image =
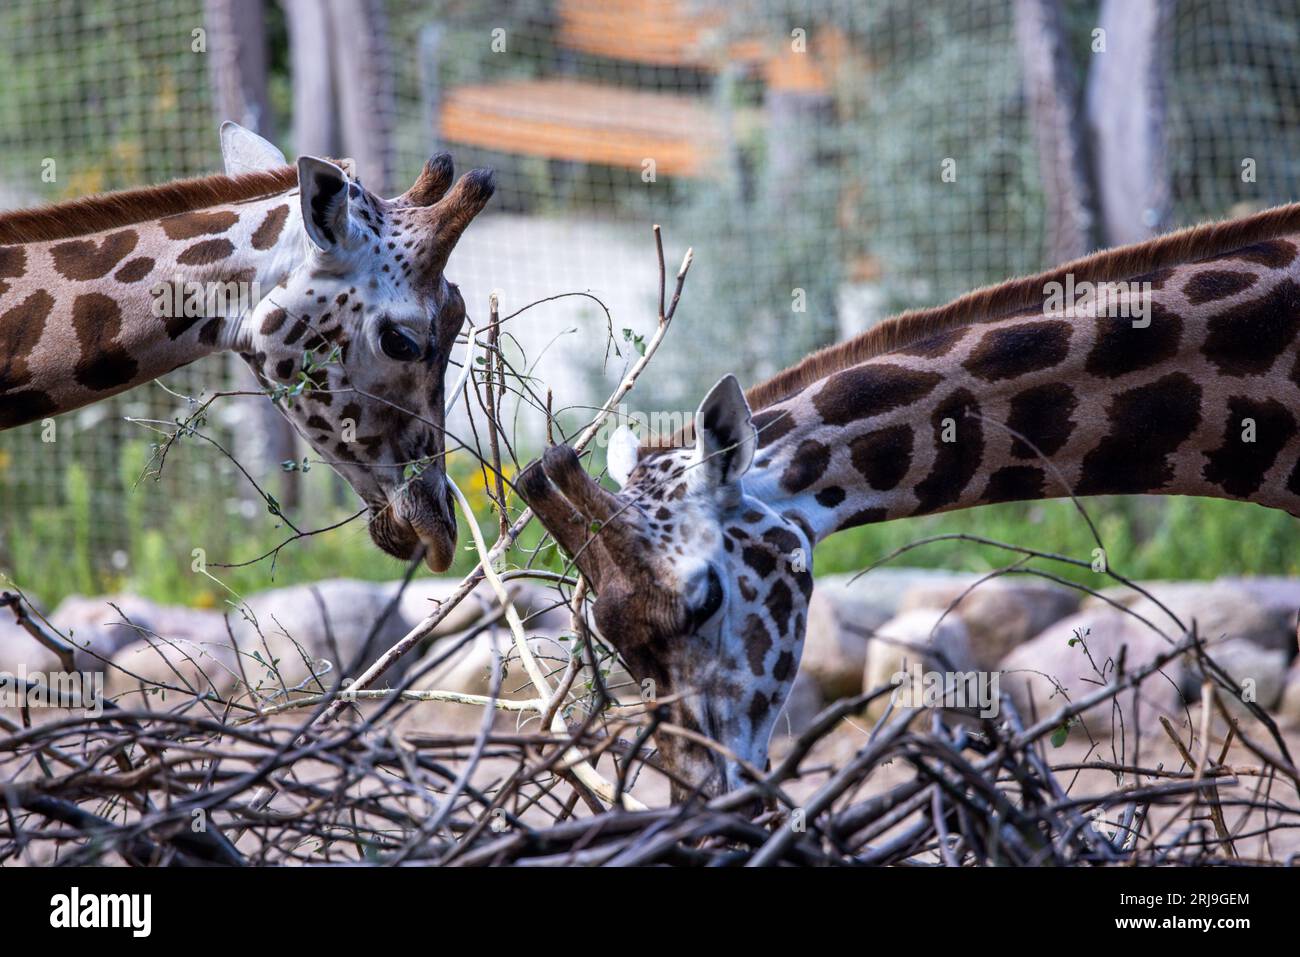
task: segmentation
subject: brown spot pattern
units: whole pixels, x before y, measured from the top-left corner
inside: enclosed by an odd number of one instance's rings
[[[189,246],[178,256],[177,261],[180,265],[194,266],[209,265],[220,261],[234,254],[235,248],[229,240],[222,238],[201,241]]]
[[[74,367],[74,377],[77,382],[89,389],[100,391],[114,390],[131,382],[138,370],[138,364],[117,340],[122,328],[122,316],[117,301],[101,293],[87,293],[76,297],[73,303],[73,323],[80,349],[80,355]]]
[[[46,320],[54,304],[53,298],[44,290],[37,290],[21,302],[0,315],[0,392],[6,392],[28,383],[31,377],[28,361],[43,332]],[[5,397],[4,403],[12,402],[12,397]]]
[[[915,487],[919,503],[914,514],[925,514],[956,503],[960,495],[975,475],[983,459],[984,445],[981,420],[974,414],[980,410],[974,394],[964,387],[955,391],[937,407],[931,417],[937,454],[931,472]],[[956,424],[955,441],[944,443],[945,419],[952,419]]]
[[[1253,300],[1240,303],[1212,317],[1208,323],[1208,332],[1202,347],[1203,354],[1224,375],[1236,377],[1262,374],[1268,371],[1278,356],[1291,345],[1300,327],[1300,287],[1291,278],[1285,278],[1267,293]]]
[[[175,240],[185,240],[204,235],[216,235],[229,230],[238,220],[238,214],[230,210],[210,211],[193,211],[163,218],[160,223],[167,238]]]
[[[1116,394],[1108,403],[1109,432],[1083,459],[1081,476],[1075,490],[1080,495],[1151,492],[1162,488],[1173,476],[1173,467],[1168,457],[1193,433],[1200,423],[1202,390],[1186,373],[1172,373],[1150,384]]]
[[[794,429],[795,425],[794,418],[791,412],[785,409],[764,409],[752,415],[752,422],[758,434],[758,447],[763,448],[775,442]]]
[[[1069,342],[1072,329],[1069,323],[1059,320],[1045,320],[1019,323],[1011,326],[986,332],[963,365],[972,375],[990,382],[1017,377],[1030,372],[1046,369],[1061,363],[1068,353]]]
[[[26,256],[25,249],[21,246],[0,246],[0,278],[16,278],[21,276],[25,273],[26,265]]]
[[[1176,355],[1182,334],[1183,320],[1175,313],[1158,303],[1150,303],[1149,324],[1135,328],[1131,318],[1101,316],[1096,319],[1097,337],[1085,363],[1085,370],[1092,375],[1108,378],[1114,378],[1155,365]]]
[[[913,370],[893,364],[870,362],[863,365],[840,371],[829,377],[813,399],[814,405],[824,422],[834,426],[882,414],[917,401],[929,394],[941,380],[939,373]]]
[[[906,474],[911,464],[913,444],[913,431],[910,426],[898,425],[874,431],[853,439],[849,444],[852,464],[873,489],[884,491],[894,489]]]
[[[785,489],[792,493],[798,493],[808,488],[824,474],[830,463],[831,451],[829,447],[814,440],[805,440],[799,445],[782,475],[781,482]]]
[[[764,665],[767,653],[771,648],[773,643],[767,625],[760,616],[751,613],[746,617],[743,629],[743,641],[751,672],[756,676],[762,676],[765,672]]]
[[[1012,397],[1008,419],[1008,428],[1017,436],[1012,445],[1012,455],[1018,458],[1036,458],[1039,453],[1046,456],[1052,455],[1065,445],[1074,430],[1075,424],[1071,417],[1078,403],[1074,389],[1061,381],[1028,388]]]
[[[147,276],[154,269],[155,259],[148,257],[138,257],[128,261],[114,274],[114,278],[119,282],[126,284],[138,282]]]
[[[1254,273],[1223,270],[1204,270],[1193,274],[1182,288],[1188,302],[1194,305],[1230,297],[1252,286],[1259,277]]]
[[[1271,398],[1257,399],[1247,396],[1229,397],[1222,447],[1207,454],[1203,473],[1206,480],[1220,486],[1228,495],[1244,498],[1258,491],[1279,453],[1296,432],[1296,420],[1281,402]],[[1255,421],[1254,442],[1243,441],[1244,421],[1247,417]]]
[[[284,204],[276,207],[269,211],[265,218],[252,235],[251,242],[254,249],[261,250],[270,249],[277,241],[288,217],[289,211],[288,205]]]
[[[124,230],[106,235],[98,244],[92,240],[75,240],[57,244],[50,249],[56,270],[68,280],[85,281],[101,278],[133,251],[138,241],[138,233],[134,230]]]

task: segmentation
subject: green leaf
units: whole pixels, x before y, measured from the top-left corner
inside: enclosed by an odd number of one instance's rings
[[[646,351],[646,345],[644,336],[635,334],[633,330],[625,327],[622,331],[624,340],[632,343],[638,354],[644,356]]]
[[[1058,748],[1062,747],[1067,741],[1069,734],[1069,724],[1067,721],[1053,731],[1050,740],[1053,747]]]

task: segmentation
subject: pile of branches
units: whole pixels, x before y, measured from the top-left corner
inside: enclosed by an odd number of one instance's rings
[[[1215,668],[1194,631],[1158,659],[1027,726],[1006,694],[997,720],[978,720],[944,711],[887,707],[851,759],[828,767],[818,748],[849,719],[895,691],[890,685],[838,702],[821,713],[772,766],[739,791],[712,798],[699,794],[678,805],[649,809],[630,803],[628,792],[646,775],[661,775],[648,736],[658,725],[656,706],[569,712],[548,730],[501,728],[489,710],[478,732],[399,734],[394,719],[423,702],[411,686],[464,642],[461,638],[372,704],[358,702],[337,686],[324,695],[298,691],[285,706],[259,709],[210,693],[170,694],[166,708],[128,710],[108,703],[101,712],[20,712],[20,721],[0,716],[0,779],[4,779],[0,863],[183,865],[371,864],[376,865],[1130,865],[1283,863],[1285,858],[1239,854],[1236,844],[1248,839],[1267,849],[1272,837],[1300,825],[1300,777],[1280,736],[1266,743],[1247,733],[1222,702],[1231,679]],[[1203,725],[1199,757],[1180,742],[1181,768],[1121,766],[1104,761],[1052,765],[1045,743],[1074,717],[1160,676],[1161,667],[1183,654],[1199,655],[1206,668],[1201,722],[1216,713],[1230,730],[1218,754],[1210,754]],[[1072,796],[1061,777],[1085,768],[1108,771],[1127,783],[1104,793]],[[910,769],[909,779],[866,796],[868,781],[888,765]],[[574,773],[579,766],[612,769],[612,795]],[[345,719],[322,724],[323,713],[340,703]]]

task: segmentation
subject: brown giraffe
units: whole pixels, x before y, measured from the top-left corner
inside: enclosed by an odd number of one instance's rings
[[[686,695],[668,708],[670,722],[709,736],[754,768],[764,768],[772,726],[796,675],[812,586],[810,550],[823,537],[853,526],[997,502],[1118,493],[1210,496],[1246,500],[1300,514],[1300,212],[1300,203],[1097,254],[1050,271],[969,294],[943,307],[905,314],[811,357],[742,395],[733,377],[723,378],[695,414],[694,435],[627,452],[611,444],[611,474],[627,480],[618,494],[601,488],[566,447],[552,447],[520,477],[521,494],[598,592],[594,620],[639,680],[652,679],[658,695]],[[682,781],[675,794],[732,790],[746,779],[739,762],[665,732],[658,739],[664,762]],[[1090,301],[1062,300],[1060,292],[1086,283],[1116,283]]]
[[[0,215],[0,428],[9,428],[72,410],[146,382],[210,354],[233,349],[246,360],[299,433],[354,488],[372,512],[369,529],[375,544],[396,557],[411,558],[422,544],[430,568],[443,571],[452,561],[457,528],[444,475],[444,374],[466,311],[459,290],[442,275],[448,256],[465,228],[494,192],[491,170],[472,170],[452,186],[453,166],[447,153],[432,157],[411,189],[393,200],[376,197],[332,161],[305,156],[289,167],[278,149],[229,122],[221,131],[227,173]],[[424,469],[408,480],[406,468]]]

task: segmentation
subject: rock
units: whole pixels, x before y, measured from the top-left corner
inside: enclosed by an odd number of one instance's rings
[[[447,599],[461,583],[459,578],[442,577],[413,580],[403,592],[399,607],[402,618],[412,627],[438,609],[439,603]],[[491,588],[486,582],[481,582],[437,627],[433,636],[438,637],[459,633],[483,620],[485,616],[501,617],[502,611]],[[521,616],[525,618],[531,613],[555,604],[556,592],[516,580],[507,582],[507,590]],[[386,594],[390,596],[400,587],[400,583],[388,583]],[[560,608],[560,613],[567,623],[567,612]]]
[[[130,594],[91,597],[75,595],[65,598],[49,616],[49,622],[79,649],[74,658],[78,670],[103,673],[107,662],[119,649],[141,637],[143,632],[159,632],[160,606],[149,600]]]
[[[816,590],[832,596],[849,598],[871,607],[872,613],[883,621],[899,614],[903,597],[908,591],[923,584],[969,585],[980,577],[972,573],[933,569],[885,566],[863,573],[829,575],[816,578]]]
[[[968,628],[974,660],[981,669],[994,669],[1006,654],[1055,623],[1078,610],[1080,599],[1079,592],[1050,582],[1019,578],[998,577],[980,582],[972,588],[971,583],[949,582],[925,583],[914,586],[905,593],[900,604],[900,611],[920,609],[951,609]]]
[[[330,687],[338,670],[354,664],[372,627],[387,606],[393,593],[393,584],[337,579],[270,590],[251,595],[243,605],[221,611],[196,612],[186,609],[154,608],[140,618],[160,639],[144,636],[119,649],[113,662],[132,674],[109,676],[109,694],[138,688],[140,678],[181,686],[176,670],[196,688],[206,688],[210,682],[223,695],[244,682],[265,690],[298,685],[315,673],[321,676],[319,684]],[[360,667],[368,665],[410,628],[397,607],[379,630]],[[400,678],[410,660],[401,661],[389,672],[392,679]],[[231,646],[232,635],[239,654]]]
[[[1243,694],[1253,695],[1253,701],[1265,710],[1273,710],[1280,703],[1287,674],[1287,655],[1279,649],[1269,649],[1243,638],[1229,638],[1216,642],[1207,642],[1206,653],[1242,687]],[[1183,694],[1189,700],[1199,700],[1202,672],[1193,660],[1189,660],[1183,684]],[[1217,689],[1221,697],[1240,716],[1250,713],[1242,702],[1221,687]]]
[[[1283,720],[1293,725],[1300,726],[1300,658],[1291,664],[1286,676],[1282,695],[1277,710],[1279,717]]]
[[[783,736],[797,736],[807,729],[825,704],[820,686],[816,680],[801,669],[797,674],[789,696],[777,718],[773,733],[774,737]]]
[[[800,665],[800,674],[808,676],[818,690],[819,697],[829,702],[861,693],[869,638],[890,616],[879,607],[844,594],[842,590],[824,589],[818,584],[810,601],[806,634]]]
[[[1002,692],[1009,692],[1026,724],[1031,720],[1030,698],[1040,720],[1066,704],[1054,682],[1059,682],[1073,703],[1098,690],[1101,682],[1111,680],[1122,647],[1127,647],[1125,666],[1130,672],[1150,662],[1171,647],[1160,635],[1125,612],[1108,607],[1091,607],[1058,622],[1035,638],[1011,651],[1000,664]],[[1137,699],[1131,689],[1090,709],[1082,717],[1089,728],[1105,735],[1112,727],[1112,700],[1120,703],[1126,728],[1132,731],[1139,703],[1142,729],[1153,729],[1158,714],[1178,715],[1182,709],[1182,662],[1170,662],[1163,670],[1170,680],[1154,675],[1142,682]],[[1082,644],[1070,640],[1082,634]]]
[[[0,672],[16,674],[23,670],[27,672],[44,672],[59,669],[58,657],[34,638],[17,623],[10,608],[0,608]]]
[[[869,690],[893,683],[896,675],[910,670],[912,664],[919,662],[924,671],[970,671],[976,667],[970,645],[970,635],[958,616],[931,609],[917,609],[900,614],[877,629],[869,643],[862,689]],[[871,716],[883,712],[890,699],[883,697],[876,700],[867,711]]]
[[[114,699],[133,691],[138,693],[142,682],[147,686],[159,683],[173,687],[188,688],[198,692],[214,690],[223,694],[235,685],[239,672],[239,664],[231,644],[224,617],[221,612],[172,606],[155,606],[146,616],[131,613],[131,621],[145,628],[144,632],[132,628],[135,638],[114,651],[106,668],[105,690]]]
[[[464,648],[452,654],[434,669],[416,679],[412,685],[414,690],[435,690],[457,694],[488,696],[492,686],[493,640],[504,666],[498,696],[502,700],[519,701],[537,698],[538,693],[529,680],[508,628],[503,624],[477,636]],[[482,719],[482,708],[480,704],[432,701],[414,704],[399,724],[401,730],[463,729],[478,726]],[[537,632],[530,627],[527,631],[529,647],[553,685],[558,683],[569,655],[569,644],[558,640],[568,629],[557,629],[551,634]],[[625,670],[615,667],[603,675],[604,684],[613,697],[625,702],[636,701],[638,690]],[[411,670],[418,671],[449,652],[460,641],[460,636],[451,636],[436,643]],[[521,711],[501,709],[499,721],[512,726],[520,717]],[[587,679],[584,671],[574,682],[576,689],[584,688]],[[536,726],[535,711],[525,711],[523,715],[533,715]]]
[[[1275,611],[1270,611],[1247,587],[1229,582],[1157,582],[1138,583],[1155,599],[1166,606],[1189,628],[1195,619],[1200,635],[1209,642],[1225,637],[1243,638],[1266,648],[1282,650],[1289,658],[1295,654],[1296,638],[1294,622],[1284,623]],[[1144,617],[1173,638],[1179,638],[1177,626],[1155,602],[1126,587],[1104,589],[1103,595]],[[1090,596],[1083,604],[1083,608],[1108,607],[1102,599]]]
[[[1283,576],[1255,576],[1251,577],[1229,577],[1218,580],[1220,584],[1242,589],[1254,599],[1258,607],[1275,618],[1279,633],[1289,637],[1289,657],[1294,658],[1300,650],[1297,640],[1297,622],[1300,617],[1300,579]]]
[[[111,659],[111,665],[106,671],[105,689],[107,696],[126,707],[139,705],[138,695],[159,685],[189,689],[196,693],[211,691],[223,696],[229,694],[241,681],[241,662],[224,631],[223,623],[221,637],[216,640],[199,639],[191,640],[167,636],[167,641],[152,636],[138,639],[119,649]],[[246,661],[243,665],[246,674],[251,668]]]
[[[245,605],[227,612],[239,655],[233,650],[222,613],[160,608],[150,611],[150,629],[170,641],[142,638],[120,649],[112,661],[127,672],[108,679],[110,695],[139,689],[140,679],[184,686],[181,676],[195,688],[213,688],[225,695],[245,681],[265,691],[300,684],[314,673],[321,675],[320,684],[330,687],[339,668],[348,669],[355,663],[372,628],[393,599],[401,583],[339,579],[266,591],[249,597]],[[355,672],[360,673],[435,608],[431,599],[445,599],[459,582],[445,578],[412,581],[377,633]],[[559,634],[568,617],[566,609],[548,610],[555,600],[543,589],[517,585],[511,589],[517,609],[530,626],[544,625]],[[432,633],[435,639],[483,622],[484,616],[499,617],[499,606],[487,603],[482,588],[466,598]],[[396,663],[381,680],[380,687],[397,685],[417,656],[413,653]],[[202,616],[202,628],[184,616]],[[275,661],[274,671],[265,665]]]
[[[378,583],[348,579],[334,579],[260,592],[248,598],[244,606],[230,613],[231,627],[240,650],[248,657],[258,652],[264,660],[268,653],[277,661],[281,679],[291,687],[311,675],[305,658],[329,661],[335,669],[344,669],[349,677],[362,671],[410,629],[397,607],[380,626],[364,655],[360,656],[371,630],[391,601],[394,583]],[[390,682],[399,680],[411,661],[409,656],[396,663],[386,676]],[[260,668],[255,658],[245,667]]]

